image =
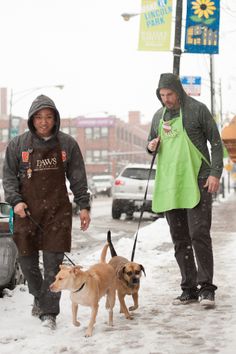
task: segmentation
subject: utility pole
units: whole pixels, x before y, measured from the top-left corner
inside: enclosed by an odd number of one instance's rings
[[[214,55],[210,54],[210,74],[209,72],[210,78],[210,87],[211,105],[211,113],[214,119],[215,119],[215,93],[214,76],[214,63],[213,56]]]
[[[223,127],[223,112],[222,97],[222,90],[221,79],[220,79],[219,83],[219,87],[220,103],[220,131]]]
[[[9,119],[8,134],[8,140],[9,142],[12,136],[12,113],[13,97],[13,91],[11,88],[10,99],[10,106]]]
[[[175,25],[175,33],[174,44],[173,53],[174,57],[173,62],[173,73],[179,76],[180,68],[180,59],[182,51],[181,48],[181,40],[182,20],[182,0],[177,0],[176,2],[176,6]]]

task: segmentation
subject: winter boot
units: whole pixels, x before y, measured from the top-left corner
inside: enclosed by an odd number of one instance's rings
[[[181,295],[174,299],[172,303],[173,305],[188,304],[193,302],[197,302],[198,300],[198,289],[196,288],[193,288],[189,289],[184,289]]]

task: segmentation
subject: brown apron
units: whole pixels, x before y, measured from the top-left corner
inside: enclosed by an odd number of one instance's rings
[[[28,206],[31,216],[42,228],[43,232],[27,217],[21,218],[16,214],[14,224],[14,240],[17,245],[20,255],[29,255],[38,250],[44,250],[54,252],[69,252],[71,247],[72,210],[72,206],[69,200],[65,180],[65,171],[63,165],[62,156],[59,141],[55,148],[47,149],[28,149],[28,155],[25,151],[24,161],[26,161],[25,172],[21,178],[21,185],[20,190],[23,200]]]

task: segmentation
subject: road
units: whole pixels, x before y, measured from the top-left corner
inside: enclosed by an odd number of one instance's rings
[[[107,230],[111,230],[112,236],[112,240],[117,240],[123,237],[134,237],[137,230],[139,221],[140,213],[134,213],[134,216],[132,220],[127,220],[125,214],[122,215],[120,220],[114,220],[111,215],[112,198],[100,196],[93,200],[92,208],[91,213],[91,221],[89,229],[83,233],[80,229],[80,221],[78,216],[73,217],[72,244],[72,252],[79,254],[83,251],[83,253],[87,253],[92,248],[93,251],[102,247],[106,239]],[[151,214],[144,212],[140,227],[145,226],[153,222],[153,218]]]

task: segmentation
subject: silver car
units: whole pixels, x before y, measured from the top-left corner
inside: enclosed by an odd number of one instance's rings
[[[114,179],[113,176],[109,175],[97,175],[92,177],[92,182],[93,182],[96,195],[106,195],[109,197],[111,196],[112,192],[112,187]]]
[[[113,219],[119,219],[122,213],[126,213],[128,217],[132,217],[134,212],[140,211],[143,204],[145,192],[147,186],[150,169],[150,165],[142,164],[129,164],[123,169],[119,175],[115,180],[113,185],[112,198],[113,198],[112,205],[112,215]],[[143,207],[144,211],[151,212],[152,197],[153,193],[156,168],[157,167],[153,166],[150,177],[148,188],[147,195],[145,203]]]

